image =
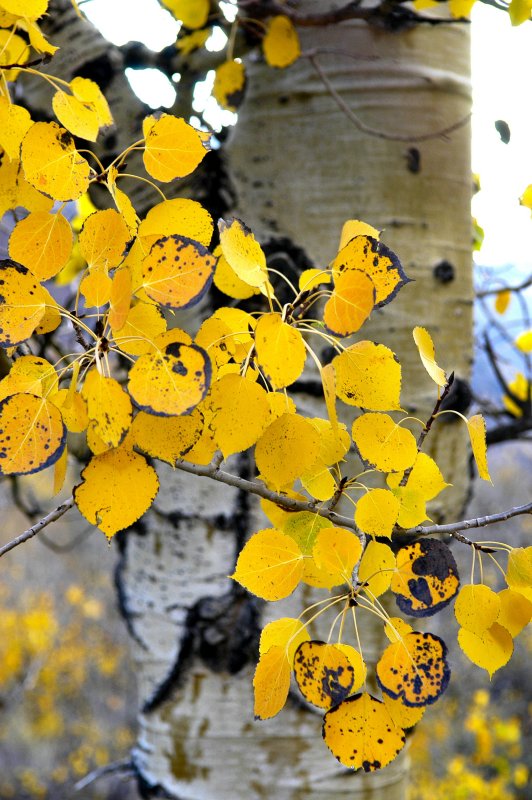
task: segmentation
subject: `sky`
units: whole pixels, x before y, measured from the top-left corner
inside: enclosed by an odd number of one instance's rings
[[[507,15],[481,3],[476,3],[472,14],[473,136],[473,172],[480,176],[481,191],[473,198],[472,211],[485,232],[483,248],[474,256],[477,263],[490,267],[514,266],[526,275],[532,268],[532,222],[530,210],[519,205],[519,198],[532,179],[532,105],[527,94],[530,59],[532,51],[532,22],[513,29]],[[154,0],[90,0],[84,4],[84,10],[107,38],[119,45],[131,40],[142,41],[153,50],[159,50],[175,41],[179,24]],[[157,70],[129,71],[128,76],[136,93],[152,107],[171,106],[175,96],[171,83]],[[509,144],[502,143],[494,123],[501,118],[510,126],[511,136]],[[207,81],[201,88],[197,101],[205,103],[210,93],[211,82]],[[220,113],[214,100],[210,100],[211,121]],[[224,125],[235,117],[225,111]],[[217,42],[212,42],[212,47],[218,49]]]

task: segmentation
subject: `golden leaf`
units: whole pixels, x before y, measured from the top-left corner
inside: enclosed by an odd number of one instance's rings
[[[317,534],[313,548],[312,553],[318,567],[330,573],[335,579],[335,585],[351,582],[353,571],[362,554],[362,547],[359,537],[354,533],[343,528],[335,527],[323,527]]]
[[[373,536],[380,536],[390,538],[398,517],[400,509],[400,501],[388,490],[378,488],[370,490],[358,500],[355,513],[355,523],[362,531]]]
[[[290,484],[306,470],[316,459],[319,454],[319,436],[316,430],[309,421],[298,415],[287,413],[274,420],[264,432],[256,444],[255,455],[257,466],[263,479],[277,491]]]
[[[5,347],[11,347],[19,344],[31,336],[45,313],[46,295],[37,280],[27,268],[16,262],[7,259],[0,261],[0,346]]]
[[[334,290],[325,305],[323,313],[323,320],[328,330],[337,335],[343,337],[348,336],[357,331],[369,317],[374,307],[375,301],[375,288],[371,279],[363,272],[359,270],[349,270],[339,275],[335,281]]]
[[[398,424],[387,414],[373,412],[362,415],[355,420],[352,427],[352,437],[362,459],[367,464],[382,472],[392,472],[403,471],[413,465],[417,455],[417,447],[416,440],[412,433]]]
[[[153,206],[148,212],[145,219],[140,223],[138,234],[141,240],[147,240],[148,250],[155,240],[166,236],[177,235],[196,241],[205,246],[210,244],[214,228],[211,215],[199,202],[182,198],[175,198],[163,201]],[[149,237],[155,237],[153,241]]]
[[[164,114],[157,120],[150,116],[144,120],[143,129],[145,137],[145,150],[143,158],[146,171],[155,179],[163,182],[167,182],[184,177],[194,171],[210,149],[207,141],[200,133],[183,119]]]
[[[266,392],[263,387],[237,374],[227,374],[213,384],[205,403],[212,415],[210,423],[217,444],[225,458],[235,453],[243,451],[254,445],[270,422],[270,410]]]
[[[394,353],[383,345],[367,341],[360,341],[349,347],[333,359],[332,364],[336,377],[336,395],[347,404],[361,407],[372,411],[400,410],[401,367]]]
[[[105,444],[116,447],[120,444],[130,427],[132,414],[132,406],[129,396],[115,379],[105,377],[99,373],[97,369],[93,367],[88,373],[85,379],[81,393],[87,404],[87,411],[89,420],[95,423],[95,431]]]
[[[29,112],[23,107],[15,104],[9,103],[6,97],[0,97],[0,145],[9,159],[18,159],[22,140],[33,123]]]
[[[480,635],[491,626],[497,619],[500,611],[501,603],[498,595],[486,585],[479,584],[477,585],[467,585],[462,587],[456,599],[454,610],[455,616],[459,625],[469,631]]]
[[[251,231],[239,219],[232,219],[227,222],[221,218],[218,223],[220,235],[220,241],[223,255],[231,267],[240,279],[252,287],[262,288],[268,281],[268,275],[265,255],[260,245],[256,240]]]
[[[479,635],[460,627],[458,634],[458,642],[461,648],[470,661],[488,672],[490,677],[510,660],[513,652],[513,642],[511,634],[503,627],[495,621],[491,627]]]
[[[95,212],[86,218],[78,238],[79,248],[90,269],[103,269],[107,271],[120,265],[125,258],[131,241],[131,233],[123,217],[114,209],[106,209]]]
[[[491,482],[487,459],[486,430],[486,426],[484,418],[480,414],[476,414],[467,420],[467,427],[471,443],[474,458],[481,479]]]
[[[131,432],[135,445],[145,453],[168,463],[174,466],[177,459],[184,457],[200,439],[204,424],[202,415],[196,408],[190,414],[172,417],[155,416],[141,411],[136,415],[131,428]]]
[[[353,666],[345,653],[334,645],[318,641],[306,641],[301,643],[296,652],[294,662],[294,675],[299,688],[302,694],[307,701],[320,708],[329,709],[341,702],[351,693],[354,683],[355,676]]]
[[[284,647],[274,645],[261,655],[255,671],[253,682],[254,692],[254,713],[256,719],[268,719],[275,716],[285,705],[290,686],[291,667]]]
[[[428,373],[438,386],[442,387],[446,385],[447,381],[445,373],[437,364],[435,360],[435,351],[433,342],[431,336],[425,328],[416,326],[413,330],[413,337],[419,351],[420,357],[425,368]]]
[[[55,200],[66,201],[78,199],[88,189],[90,173],[89,164],[76,150],[73,138],[66,130],[55,123],[37,122],[28,131],[22,142],[21,149],[21,159],[26,179],[32,186]]]
[[[379,308],[391,301],[402,287],[411,280],[405,274],[398,258],[391,250],[372,236],[362,235],[354,237],[343,247],[331,264],[335,283],[340,274],[354,270],[360,270],[366,273],[373,283],[376,291],[375,304]]]
[[[55,463],[60,457],[66,442],[66,429],[59,411],[53,404],[44,398],[28,394],[15,394],[8,397],[0,403],[0,473],[6,475],[19,475],[37,472]]]
[[[405,634],[400,641],[390,644],[384,651],[376,666],[377,682],[384,692],[396,699],[400,697],[406,706],[424,706],[434,703],[447,687],[450,677],[450,670],[446,659],[447,649],[445,643],[438,637],[430,633],[413,632]]]
[[[88,104],[84,103],[72,94],[68,94],[62,90],[57,90],[52,99],[52,108],[59,122],[69,131],[76,136],[89,141],[95,142],[97,138],[99,129],[99,119],[96,110]]]
[[[270,66],[280,68],[286,68],[297,60],[301,53],[301,48],[297,32],[289,17],[282,15],[277,15],[270,19],[262,45],[263,50],[266,61]]]
[[[153,352],[156,348],[155,339],[166,330],[166,322],[159,308],[153,304],[140,301],[130,309],[123,327],[113,330],[113,341],[123,352],[137,356]]]
[[[303,554],[293,538],[275,529],[271,528],[262,530],[254,534],[247,542],[239,555],[235,570],[231,577],[251,592],[264,599],[272,601],[287,597],[295,590],[301,579],[303,571]]]
[[[175,234],[157,240],[143,262],[143,280],[142,287],[148,296],[160,305],[176,309],[186,308],[198,302],[210,286],[216,260],[204,245],[182,236]]]
[[[370,598],[377,597],[383,594],[389,588],[396,565],[396,559],[390,547],[386,544],[374,541],[370,541],[367,545],[362,556],[359,567],[358,576],[359,583],[364,585]]]
[[[306,358],[306,349],[302,335],[297,329],[283,321],[279,313],[269,313],[261,315],[255,329],[255,346],[258,364],[272,385],[274,389],[281,389],[294,383],[302,374]]]
[[[243,100],[246,86],[246,73],[244,65],[240,60],[228,60],[216,68],[214,83],[212,93],[214,98],[222,108],[236,113]]]
[[[31,213],[15,225],[9,240],[9,254],[12,259],[28,267],[40,281],[45,281],[54,276],[64,267],[68,260],[72,249],[73,236],[71,226],[62,214],[38,211]]]
[[[301,643],[310,639],[306,626],[299,619],[289,618],[282,618],[266,624],[261,633],[259,645],[259,653],[262,655],[268,651],[272,646],[277,646],[283,649],[287,656],[289,665],[293,665],[295,653]]]

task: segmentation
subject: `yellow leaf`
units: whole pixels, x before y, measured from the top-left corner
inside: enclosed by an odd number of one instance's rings
[[[503,404],[507,411],[514,417],[519,418],[523,416],[523,408],[528,396],[529,390],[529,383],[526,377],[521,373],[517,373],[515,379],[508,384],[508,387],[516,397],[523,402],[523,406],[520,405],[508,396],[504,394],[502,398]]]
[[[52,108],[59,122],[69,131],[76,136],[89,141],[95,142],[97,138],[99,129],[99,120],[95,109],[88,104],[84,103],[73,95],[67,93],[62,90],[57,90],[52,99]]]
[[[234,299],[247,299],[252,296],[259,293],[259,291],[242,280],[238,276],[224,257],[220,245],[214,250],[214,254],[218,259],[213,280],[217,288],[223,293]]]
[[[112,280],[110,296],[110,307],[108,315],[108,322],[112,329],[119,330],[125,325],[130,309],[132,290],[132,279],[130,271],[125,268],[116,271]]]
[[[290,595],[300,582],[303,571],[303,554],[293,538],[275,529],[271,528],[262,530],[254,534],[245,545],[238,558],[235,571],[231,577],[255,595],[270,601],[282,599]]]
[[[10,161],[6,157],[0,164],[0,214],[3,215],[6,211],[22,207],[29,211],[49,211],[53,205],[53,200],[38,191],[26,181],[20,162],[14,159]]]
[[[95,212],[86,218],[78,239],[80,250],[90,269],[101,269],[110,270],[120,265],[126,256],[131,240],[131,235],[128,227],[122,215],[112,208]]]
[[[21,151],[21,159],[26,179],[32,186],[55,200],[66,201],[78,199],[88,189],[90,173],[89,164],[76,150],[73,138],[66,130],[55,123],[37,122],[28,131],[22,142]]]
[[[96,267],[84,276],[80,284],[80,293],[85,297],[85,305],[87,308],[94,307],[101,307],[107,304],[110,300],[112,289],[112,281],[104,267]]]
[[[362,556],[359,567],[358,576],[359,583],[366,585],[367,592],[370,597],[378,597],[388,590],[392,579],[393,572],[396,566],[396,559],[390,547],[386,544],[377,542],[372,540],[367,545]]]
[[[9,253],[12,259],[28,267],[40,281],[45,281],[54,276],[65,266],[71,253],[73,236],[71,226],[61,213],[31,212],[27,217],[17,223],[12,231],[9,241]]]
[[[79,511],[90,523],[99,527],[108,538],[137,521],[149,508],[158,492],[159,484],[155,470],[147,464],[144,457],[132,451],[121,448],[115,448],[94,456],[81,474],[82,483],[74,488],[74,498]]]
[[[68,431],[75,433],[83,432],[87,428],[89,421],[86,402],[80,393],[75,391],[71,395],[68,389],[61,389],[50,397],[50,401],[59,408]]]
[[[363,461],[378,470],[384,472],[392,472],[403,471],[413,465],[417,455],[417,447],[416,440],[412,433],[399,425],[387,414],[371,412],[362,415],[354,421],[352,428],[352,437]]]
[[[362,531],[373,536],[380,536],[390,538],[398,517],[400,508],[400,501],[388,490],[378,488],[370,490],[358,500],[355,513],[355,523]]]
[[[510,633],[514,639],[529,623],[532,615],[532,601],[518,592],[511,589],[504,589],[497,594],[500,600],[500,610],[496,621]]]
[[[235,453],[243,451],[254,445],[270,422],[270,411],[266,392],[263,387],[237,374],[228,374],[213,384],[209,395],[205,403],[212,415],[210,425],[214,433],[214,439],[225,458]]]
[[[323,737],[328,747],[339,762],[345,766],[354,769],[362,768],[366,772],[372,772],[389,764],[403,748],[406,739],[403,729],[396,725],[383,702],[366,693],[351,696],[325,714],[323,729]]]
[[[300,292],[309,291],[323,284],[330,284],[332,281],[332,276],[328,270],[310,268],[303,271],[300,276],[298,284]]]
[[[33,123],[30,114],[24,107],[9,103],[6,97],[0,97],[0,145],[9,159],[18,159],[22,140]]]
[[[498,314],[503,315],[506,311],[510,303],[512,295],[511,291],[507,290],[502,290],[497,293],[494,306]]]
[[[274,645],[261,655],[255,671],[253,682],[254,692],[254,713],[256,719],[268,719],[275,716],[285,705],[290,686],[291,667],[284,647]]]
[[[150,298],[160,305],[172,308],[186,308],[198,302],[210,286],[216,260],[204,245],[182,236],[176,234],[156,240],[143,262],[143,289]]]
[[[331,499],[336,491],[337,485],[336,481],[326,464],[318,459],[305,473],[300,476],[302,485],[309,494],[316,499],[322,501]]]
[[[157,120],[150,116],[144,120],[143,129],[145,136],[144,166],[151,177],[163,182],[167,182],[184,177],[194,171],[210,149],[208,143],[197,130],[190,125],[183,119],[164,114]]]
[[[465,18],[469,16],[472,8],[476,0],[449,0],[449,8],[451,15],[455,18]]]
[[[370,277],[360,270],[350,270],[338,275],[335,281],[334,290],[325,305],[323,313],[323,321],[330,332],[342,337],[347,336],[358,331],[363,324],[370,315],[375,303],[375,288]]]
[[[129,310],[125,323],[121,328],[113,329],[113,341],[122,351],[131,355],[144,355],[153,351],[156,347],[155,341],[156,337],[166,331],[166,322],[161,312],[157,306],[151,303],[139,302]]]
[[[216,452],[217,448],[212,432],[208,424],[208,419],[205,419],[203,429],[199,438],[195,445],[183,456],[183,460],[196,464],[202,465],[206,465],[211,463]],[[202,404],[197,410],[205,417]]]
[[[220,235],[220,241],[223,255],[239,278],[250,286],[259,288],[264,286],[268,281],[268,275],[265,255],[252,233],[239,219],[233,219],[228,222],[221,219],[218,224]]]
[[[376,666],[376,675],[378,683],[382,690],[394,699],[401,698],[405,706],[424,706],[434,703],[446,689],[450,678],[450,670],[446,659],[447,649],[445,643],[438,637],[430,633],[414,632],[405,634],[401,641],[390,644],[384,651]]]
[[[277,491],[290,484],[306,470],[316,459],[319,453],[319,435],[310,422],[299,415],[287,413],[272,422],[262,435],[256,445],[255,454],[256,462],[262,478]]]
[[[335,584],[335,578],[327,571],[320,568],[311,556],[318,532],[322,529],[333,527],[331,522],[312,512],[303,512],[279,514],[276,508],[270,504],[265,510],[274,523],[282,525],[283,531],[294,539],[305,556],[302,581],[314,587],[331,589]],[[299,495],[290,492],[290,496],[294,496],[298,499],[304,499]]]
[[[266,34],[263,40],[262,47],[266,61],[271,67],[285,68],[295,62],[299,57],[301,53],[301,49],[298,35],[294,26],[289,18],[283,15],[278,15],[271,18],[268,25]]]
[[[58,387],[58,377],[54,366],[43,358],[28,355],[19,357],[13,364],[9,372],[0,382],[0,401],[11,395],[20,393],[25,394],[30,394],[40,397],[50,394]]]
[[[332,362],[324,366],[321,371],[321,376],[324,398],[330,423],[333,431],[338,431],[338,421],[336,407],[336,377],[334,368]]]
[[[306,700],[319,708],[328,709],[338,704],[350,694],[353,688],[355,676],[354,669],[345,653],[333,645],[318,641],[306,641],[299,646],[296,652],[294,662],[294,675],[300,691]]]
[[[394,353],[383,345],[367,341],[360,341],[349,347],[333,359],[332,364],[336,378],[336,394],[343,402],[370,410],[379,411],[400,409],[401,367]]]
[[[479,636],[461,627],[458,633],[458,642],[465,655],[476,665],[486,670],[491,678],[495,672],[509,661],[513,652],[513,642],[511,634],[496,622]]]
[[[115,379],[105,377],[100,374],[97,369],[93,367],[86,376],[81,393],[87,404],[88,419],[95,423],[95,431],[105,444],[116,447],[120,444],[130,427],[132,414],[132,406],[129,396]]]
[[[399,473],[393,473],[387,476],[386,482],[400,502],[400,507],[397,524],[404,528],[413,527],[423,522],[427,517],[426,503],[435,497],[445,488],[449,485],[444,480],[439,468],[432,458],[424,453],[418,453],[416,460],[408,478],[406,486],[400,486],[403,475]]]
[[[516,337],[515,342],[515,346],[524,353],[528,353],[532,352],[532,329],[525,331]]]
[[[281,389],[294,383],[302,374],[306,358],[306,349],[302,335],[296,328],[283,321],[280,313],[271,313],[260,316],[255,329],[255,346],[257,357],[257,362],[274,389]]]
[[[145,219],[140,223],[138,234],[141,239],[147,239],[150,248],[153,243],[148,237],[154,237],[158,239],[176,234],[183,237],[191,239],[207,247],[211,243],[214,228],[211,215],[200,203],[189,199],[177,198],[163,201],[153,206],[148,212]]]
[[[46,295],[37,280],[27,268],[16,262],[7,259],[0,261],[0,347],[11,347],[19,344],[31,336],[45,313]]]
[[[43,34],[36,22],[26,19],[25,22],[31,46],[39,53],[45,53],[49,55],[54,55],[59,48],[49,43]]]
[[[68,455],[67,448],[65,447],[59,459],[55,462],[54,471],[53,494],[54,496],[58,494],[63,487],[66,476],[68,464]]]
[[[37,472],[55,463],[60,457],[66,442],[66,429],[58,409],[46,399],[28,394],[16,394],[8,397],[0,403],[0,473],[6,475],[19,475]]]
[[[312,552],[315,561],[319,568],[323,569],[332,575],[335,580],[335,586],[351,582],[353,571],[362,554],[362,547],[359,537],[354,533],[343,528],[333,527],[323,527],[317,534]]]
[[[413,628],[401,618],[397,617],[390,617],[387,622],[384,629],[385,634],[391,643],[400,642],[406,634],[413,632]]]
[[[532,184],[529,184],[520,198],[520,203],[532,210]]]
[[[295,653],[301,643],[310,639],[306,626],[299,619],[289,618],[282,618],[266,624],[261,633],[259,645],[259,651],[260,655],[265,654],[271,648],[275,646],[279,647],[283,649],[288,659],[289,665],[293,665]]]
[[[207,22],[210,10],[210,4],[209,0],[162,0],[163,4],[177,19],[182,21],[183,25],[187,28],[192,29],[202,28]]]
[[[423,365],[430,376],[438,386],[442,387],[446,385],[447,379],[445,373],[437,364],[435,360],[435,351],[433,342],[431,336],[425,328],[416,326],[413,330],[413,337],[419,352]]]
[[[396,726],[405,729],[411,728],[421,720],[426,710],[426,706],[408,706],[404,704],[402,697],[394,699],[384,692],[383,701],[385,706]]]
[[[531,0],[511,0],[508,11],[512,25],[517,26],[529,20],[532,12],[532,4]]]
[[[70,87],[75,97],[81,102],[90,104],[96,112],[99,123],[99,127],[106,127],[113,124],[113,119],[106,100],[98,84],[90,79],[84,78],[78,76],[72,79],[70,83]]]
[[[17,16],[19,15],[27,18],[31,20],[36,20],[44,14],[46,13],[48,6],[48,0],[21,0],[2,0],[1,5],[4,10]]]
[[[365,682],[367,673],[367,667],[360,653],[355,648],[350,645],[342,643],[335,643],[335,647],[343,653],[347,658],[354,671],[353,676],[353,685],[351,691],[354,692],[358,690]]]
[[[204,350],[196,345],[190,345],[174,342],[155,352],[142,355],[136,362],[129,374],[129,393],[139,408],[157,415],[169,416],[189,413],[205,396],[210,385],[211,367],[208,357]]]
[[[296,406],[293,399],[283,392],[269,392],[267,396],[268,402],[270,409],[270,420],[273,421],[281,416],[285,413],[296,413]]]
[[[177,50],[184,55],[188,55],[203,46],[211,34],[211,29],[205,28],[207,29],[195,31],[187,35],[180,35],[176,43]]]
[[[228,60],[216,68],[212,94],[215,99],[223,109],[226,109],[232,112],[236,112],[243,101],[246,85],[246,74],[244,64],[239,60]]]
[[[203,428],[203,416],[196,408],[188,415],[172,417],[155,416],[141,411],[136,415],[131,428],[131,432],[135,445],[148,455],[166,462],[174,466],[177,459],[184,457],[194,446],[199,441]]]
[[[411,280],[406,275],[398,258],[390,249],[371,236],[361,235],[350,240],[338,254],[331,264],[335,283],[340,274],[353,270],[360,270],[366,273],[373,283],[376,291],[375,304],[379,308],[391,301],[402,287]]]
[[[211,316],[204,320],[199,329],[194,342],[204,349],[208,354],[212,364],[219,368],[232,360],[235,355],[236,350],[236,346],[230,329],[223,320]]]
[[[338,250],[340,251],[353,239],[358,236],[368,236],[378,241],[380,237],[380,232],[369,224],[359,220],[347,220],[342,227],[339,246]]]
[[[492,626],[498,617],[501,604],[499,596],[486,585],[480,584],[476,585],[467,585],[462,587],[456,599],[454,610],[455,616],[459,625],[466,630],[479,635]]]
[[[532,546],[524,548],[513,548],[509,555],[506,576],[508,587],[522,594],[530,600],[532,600]]]
[[[29,60],[30,50],[25,40],[11,30],[0,29],[0,67],[11,64],[23,65]],[[8,70],[2,70],[2,74],[6,82],[15,81],[20,73],[18,69],[10,69]]]
[[[426,538],[401,548],[397,554],[396,568],[391,581],[391,590],[395,593],[397,605],[403,613],[416,617],[432,616],[446,606],[458,592],[459,578],[456,562],[448,546],[439,540]]]
[[[38,335],[42,335],[55,330],[61,323],[62,319],[61,312],[61,308],[44,286],[41,286],[41,290],[44,296],[45,302],[46,303],[45,312],[35,330]]]
[[[467,420],[467,427],[471,443],[473,454],[480,477],[484,480],[491,482],[487,460],[486,431],[486,426],[484,418],[478,413]]]

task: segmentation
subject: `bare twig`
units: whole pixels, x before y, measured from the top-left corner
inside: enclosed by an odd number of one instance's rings
[[[520,284],[513,286],[508,286],[502,285],[497,288],[482,290],[475,293],[476,298],[481,299],[486,297],[500,294],[503,291],[516,292],[518,293],[523,291],[532,285],[532,275]]]
[[[443,138],[467,124],[471,117],[471,112],[451,125],[431,133],[422,134],[402,135],[390,133],[373,128],[360,120],[343,98],[336,90],[313,53],[308,53],[307,56],[314,68],[318,76],[338,106],[353,123],[358,130],[369,135],[386,140],[408,142],[420,142],[442,137]]]
[[[456,535],[459,531],[475,529],[502,522],[519,515],[532,514],[532,502],[516,507],[495,514],[459,521],[461,522],[440,525],[426,526],[417,526],[401,532],[402,535],[410,537],[416,537],[432,535],[450,535],[466,543],[474,546],[476,544]]]
[[[73,787],[75,791],[81,791],[92,783],[107,775],[118,773],[133,774],[134,770],[133,761],[129,758],[126,758],[98,768],[92,771],[75,783]]]
[[[68,510],[73,507],[75,498],[71,497],[53,510],[39,521],[32,526],[17,537],[0,548],[0,557],[16,547],[32,538],[51,523],[59,519]]]

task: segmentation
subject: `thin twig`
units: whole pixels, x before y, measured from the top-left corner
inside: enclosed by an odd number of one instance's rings
[[[73,787],[75,791],[81,791],[92,783],[107,775],[119,772],[128,773],[132,774],[134,770],[134,766],[131,758],[126,758],[95,769],[75,783]]]
[[[353,123],[358,130],[369,135],[386,140],[408,142],[420,142],[442,137],[443,138],[467,124],[471,117],[471,113],[469,113],[461,119],[451,125],[437,131],[429,133],[416,135],[402,135],[390,133],[373,128],[362,122],[336,90],[319,63],[314,54],[308,52],[307,56],[314,68],[318,76],[338,106]]]
[[[519,515],[532,514],[532,502],[494,514],[465,520],[455,523],[427,526],[417,526],[401,532],[401,536],[415,537],[433,535],[450,535],[462,541],[466,538],[455,536],[459,531],[479,528],[505,521]],[[466,540],[466,544],[476,544]]]
[[[14,539],[1,547],[0,548],[0,557],[16,547],[32,538],[51,523],[59,519],[68,510],[73,507],[75,498],[71,497],[53,510],[39,521]]]
[[[519,293],[526,289],[530,286],[532,286],[532,276],[531,276],[518,285],[512,286],[508,286],[502,285],[497,288],[482,290],[475,293],[475,297],[479,299],[494,295],[498,295],[503,291],[515,292]]]

